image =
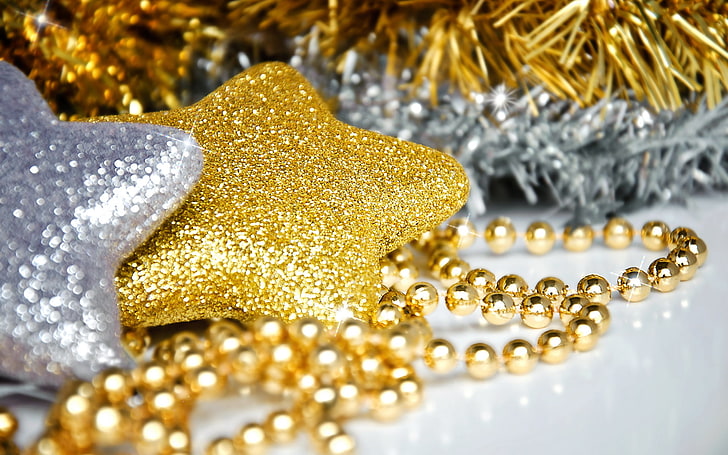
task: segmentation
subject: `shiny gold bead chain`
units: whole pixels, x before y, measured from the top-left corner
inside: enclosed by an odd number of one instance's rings
[[[554,277],[542,278],[532,290],[521,276],[512,274],[496,278],[492,272],[482,268],[473,269],[458,256],[458,250],[472,245],[477,237],[475,226],[466,219],[452,220],[444,229],[427,232],[413,245],[426,255],[429,271],[447,287],[444,300],[448,310],[459,317],[469,315],[479,308],[485,321],[493,326],[509,323],[518,313],[524,326],[539,330],[550,325],[557,312],[566,330],[549,329],[540,335],[536,347],[524,339],[516,339],[506,343],[500,358],[491,346],[484,343],[475,343],[468,347],[463,356],[458,356],[451,342],[438,338],[431,340],[423,353],[425,364],[436,372],[448,372],[456,366],[458,359],[464,360],[470,376],[480,379],[491,377],[502,367],[508,372],[521,374],[532,371],[539,359],[547,364],[564,362],[572,351],[588,351],[596,345],[598,339],[609,327],[610,315],[606,305],[616,290],[625,301],[634,302],[645,300],[653,289],[663,292],[673,291],[679,282],[691,279],[699,267],[704,263],[708,253],[705,243],[690,228],[680,227],[670,231],[665,223],[656,220],[646,223],[640,231],[642,242],[649,250],[667,249],[668,254],[653,261],[645,272],[634,266],[627,268],[612,286],[603,276],[591,274],[580,279],[573,294],[561,279]],[[435,286],[425,282],[411,284],[418,275],[411,251],[401,247],[380,261],[385,284],[392,286],[382,297],[374,323],[384,327],[393,324],[404,314],[427,315],[436,309],[439,299]],[[590,226],[567,227],[560,236],[566,249],[572,251],[583,251],[589,248],[597,235],[602,234],[606,246],[617,249],[626,248],[633,241],[634,229],[624,218],[612,218],[598,234]],[[503,254],[511,248],[519,235],[509,218],[497,218],[486,226],[483,237],[494,254]],[[540,255],[550,251],[556,243],[557,235],[548,223],[540,221],[531,224],[523,235],[529,253]]]
[[[303,319],[288,325],[274,318],[262,318],[248,325],[226,320],[211,321],[203,336],[185,330],[155,345],[150,357],[130,372],[113,369],[102,372],[89,382],[71,381],[62,388],[48,416],[46,431],[26,453],[42,455],[67,455],[90,452],[105,447],[132,447],[139,454],[191,454],[189,416],[198,401],[234,394],[241,389],[254,389],[279,398],[284,404],[261,421],[244,425],[236,434],[213,441],[206,447],[205,455],[264,453],[268,446],[290,442],[302,432],[308,434],[313,447],[321,454],[354,454],[357,444],[342,426],[351,417],[365,415],[384,421],[393,419],[420,403],[423,385],[412,363],[419,358],[435,372],[449,372],[462,360],[470,377],[481,379],[489,378],[502,368],[517,375],[531,371],[538,362],[561,363],[573,352],[590,350],[611,323],[606,305],[615,290],[629,302],[645,299],[652,288],[666,293],[693,276],[708,254],[705,244],[690,228],[669,229],[663,222],[648,222],[641,231],[642,241],[649,250],[669,249],[666,256],[655,260],[646,271],[628,267],[612,287],[602,276],[588,275],[580,280],[573,295],[561,280],[552,276],[540,280],[532,290],[519,275],[507,275],[498,279],[486,269],[472,268],[458,256],[458,250],[475,242],[475,228],[468,220],[455,220],[442,229],[426,233],[412,245],[426,256],[429,270],[447,287],[443,302],[454,315],[467,316],[479,308],[487,324],[506,324],[518,314],[525,326],[545,329],[557,312],[566,330],[549,329],[540,335],[536,346],[521,338],[508,342],[499,355],[487,343],[472,343],[460,357],[450,341],[434,337],[425,317],[436,309],[441,296],[431,283],[418,282],[413,252],[406,247],[394,251],[381,261],[385,291],[370,325],[356,320],[344,320],[332,331],[314,319]],[[499,218],[487,225],[483,236],[493,252],[500,255],[512,247],[518,235],[510,220]],[[541,255],[554,247],[557,237],[550,225],[537,221],[522,235],[530,252]],[[601,232],[608,247],[623,248],[632,243],[633,229],[624,219],[611,219]],[[579,252],[589,247],[598,234],[589,225],[566,229],[561,236],[565,249]],[[0,407],[0,449],[9,454],[18,453],[11,440],[18,424],[10,412]],[[126,345],[143,354],[149,343],[142,332],[126,332]]]

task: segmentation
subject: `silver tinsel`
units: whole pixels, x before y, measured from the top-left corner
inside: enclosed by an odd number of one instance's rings
[[[332,70],[332,63],[320,55],[315,40],[299,40],[291,64],[308,77],[338,108],[338,117],[344,122],[433,147],[453,154],[464,165],[474,184],[467,208],[474,216],[484,213],[488,203],[521,197],[531,204],[546,202],[572,212],[572,222],[596,222],[613,213],[635,210],[646,205],[670,201],[683,202],[688,195],[704,190],[724,190],[728,187],[728,102],[724,102],[711,111],[700,105],[695,110],[655,113],[644,103],[619,99],[605,99],[590,108],[581,108],[575,103],[558,99],[538,87],[525,94],[513,94],[499,86],[489,93],[474,93],[466,96],[441,86],[436,106],[430,102],[427,86],[414,91],[406,87],[411,75],[406,71],[396,78],[385,74],[386,60],[369,61],[352,52],[347,55],[341,75]]]

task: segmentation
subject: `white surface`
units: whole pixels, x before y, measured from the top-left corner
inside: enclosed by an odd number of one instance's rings
[[[676,291],[666,294],[654,293],[643,303],[626,304],[617,295],[609,306],[613,319],[611,327],[594,351],[575,354],[563,365],[539,364],[533,372],[523,377],[500,373],[493,379],[482,382],[466,379],[462,369],[445,377],[435,377],[419,368],[426,380],[424,405],[392,423],[375,423],[363,418],[348,423],[345,428],[357,439],[360,454],[432,454],[453,453],[538,454],[543,455],[576,452],[595,454],[728,454],[728,278],[725,273],[728,254],[728,197],[695,199],[689,207],[670,206],[646,210],[627,217],[638,228],[649,219],[662,219],[672,227],[683,225],[695,229],[706,241],[711,252],[707,262],[692,281],[682,283]],[[559,248],[541,258],[527,254],[521,241],[510,254],[500,257],[490,255],[482,239],[463,256],[475,267],[486,267],[498,275],[517,272],[533,284],[543,276],[556,275],[573,287],[579,278],[588,273],[600,273],[612,282],[628,266],[646,266],[661,254],[644,249],[638,241],[626,250],[614,251],[598,245],[583,253],[569,253]],[[452,339],[461,353],[470,342],[486,341],[499,350],[507,340],[522,336],[533,342],[543,330],[531,330],[514,323],[501,329],[480,325],[477,314],[457,319],[441,307],[431,318],[436,336]],[[197,411],[192,427],[198,448],[212,437],[233,435],[245,422],[261,419],[271,408],[249,397],[207,405]],[[6,403],[22,416],[19,440],[24,445],[41,429],[43,406],[16,399]],[[521,232],[531,220],[544,219],[560,227],[564,217],[530,208],[508,212]],[[297,443],[271,452],[286,454],[313,452],[303,436]],[[481,232],[488,220],[505,212],[500,211],[475,222]]]

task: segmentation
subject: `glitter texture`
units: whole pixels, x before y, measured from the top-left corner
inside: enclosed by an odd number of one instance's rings
[[[368,320],[377,301],[377,285],[381,282],[378,261],[382,255],[447,219],[466,202],[469,182],[456,160],[432,149],[351,127],[336,120],[311,86],[300,74],[285,64],[271,63],[256,66],[237,76],[190,108],[134,116],[109,117],[104,120],[131,120],[178,127],[192,134],[204,149],[205,164],[200,181],[181,208],[123,264],[117,275],[122,323],[131,326],[155,325],[213,317],[231,317],[246,320],[263,314],[289,319],[310,315],[332,324],[348,309],[358,318]]]
[[[0,375],[44,385],[59,385],[64,377],[73,376],[88,379],[105,366],[130,366],[131,362],[119,343],[120,327],[113,278],[119,263],[175,208],[197,179],[202,169],[202,154],[190,136],[174,129],[147,125],[68,123],[57,120],[31,82],[21,72],[5,62],[0,62],[0,292],[0,349]]]

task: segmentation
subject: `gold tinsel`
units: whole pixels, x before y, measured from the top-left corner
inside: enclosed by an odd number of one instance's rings
[[[605,96],[630,90],[656,107],[676,109],[693,93],[705,94],[709,106],[714,106],[728,88],[728,6],[724,1],[574,0],[232,0],[188,1],[20,0],[4,8],[0,20],[0,58],[11,61],[31,76],[58,112],[87,115],[178,107],[189,70],[203,56],[215,65],[232,65],[230,56],[240,49],[280,58],[286,55],[285,37],[302,36],[341,70],[349,50],[374,59],[385,54],[389,73],[411,69],[413,88],[428,84],[434,102],[438,87],[444,83],[464,93],[482,92],[501,82],[512,87],[542,84],[558,95],[589,106]]]

